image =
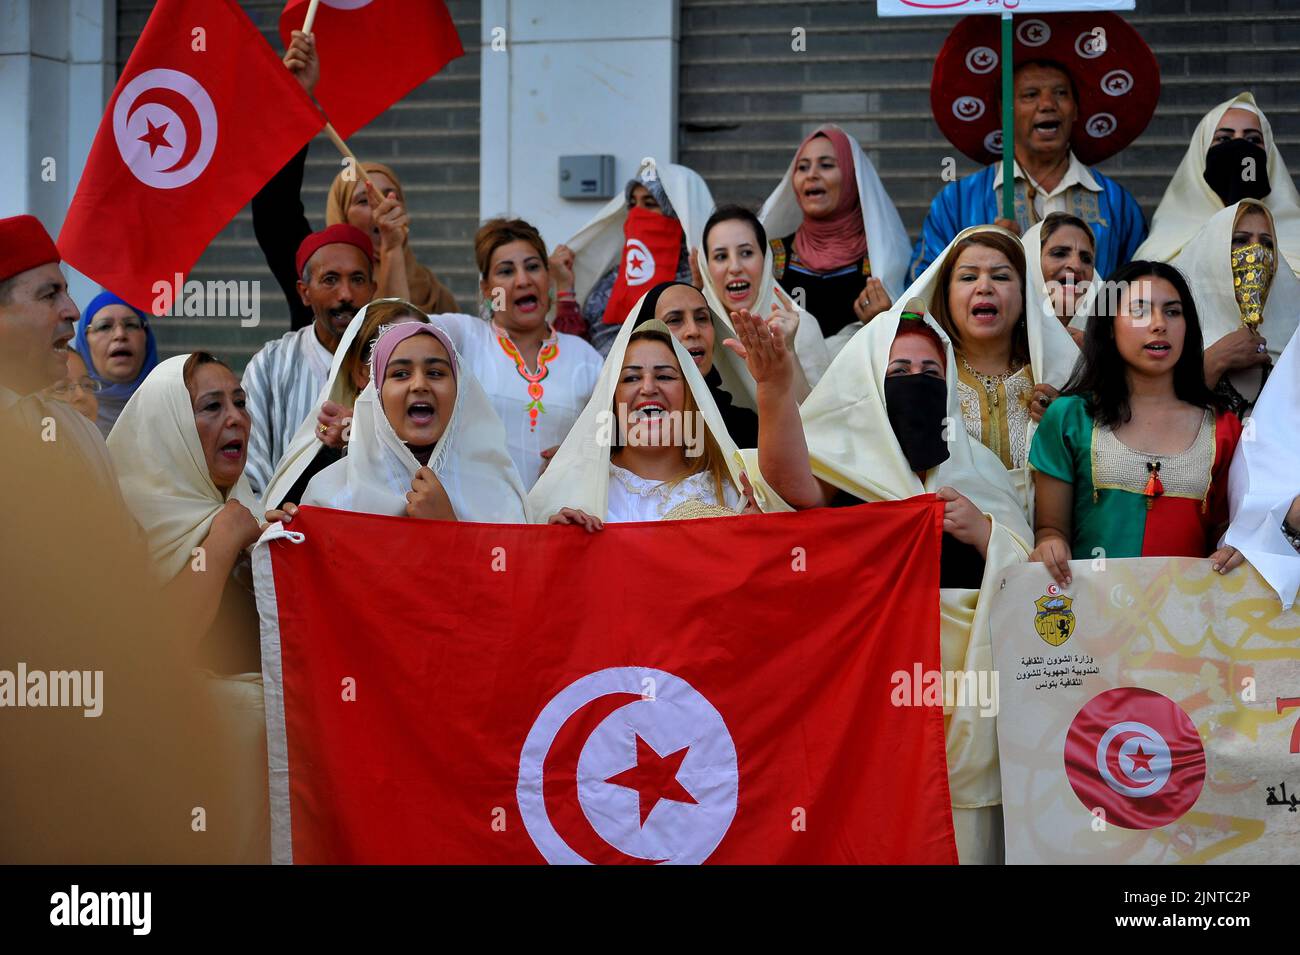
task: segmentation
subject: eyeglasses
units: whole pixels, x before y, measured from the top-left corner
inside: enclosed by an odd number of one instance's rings
[[[79,391],[83,393],[96,394],[103,390],[103,384],[95,379],[87,377],[74,381],[64,380],[52,386],[49,391],[56,397],[62,399],[71,397],[74,392]]]
[[[143,332],[145,327],[143,323],[137,319],[131,318],[120,322],[106,321],[93,323],[88,329],[89,333],[100,334],[108,333],[120,326],[127,334]]]

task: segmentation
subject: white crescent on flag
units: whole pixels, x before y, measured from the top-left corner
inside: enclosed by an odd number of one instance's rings
[[[684,679],[664,671],[645,667],[615,667],[588,674],[563,689],[543,707],[526,738],[520,758],[517,798],[524,825],[537,848],[551,864],[581,864],[604,860],[646,863],[698,864],[706,860],[719,845],[734,819],[738,798],[738,760],[734,741],[719,711]],[[547,802],[575,800],[580,812],[568,814],[576,823],[562,836]],[[608,710],[586,737],[565,730],[582,724],[582,716],[597,717]],[[566,769],[554,769],[569,748],[577,753],[576,771],[570,754]]]
[[[184,72],[160,68],[146,71],[133,78],[122,90],[113,108],[113,129],[117,147],[124,162],[137,179],[149,186],[162,189],[172,189],[187,185],[199,177],[212,159],[217,144],[218,118],[212,99],[200,83]]]

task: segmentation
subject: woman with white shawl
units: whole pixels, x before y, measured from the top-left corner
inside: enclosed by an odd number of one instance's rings
[[[738,452],[706,383],[688,352],[660,320],[638,321],[645,295],[619,331],[590,400],[544,474],[530,492],[529,503],[535,522],[577,523],[592,531],[609,522],[681,519],[738,514],[745,510],[746,486]]]
[[[1067,330],[1077,345],[1081,347],[1086,324],[1101,283],[1095,275],[1096,242],[1094,233],[1086,221],[1069,213],[1053,212],[1026,230],[1021,239],[1025,252],[1028,284],[1031,294],[1036,290],[1045,298],[1045,315],[1056,318]]]
[[[1300,281],[1279,244],[1276,223],[1266,204],[1255,200],[1242,200],[1216,212],[1171,262],[1185,275],[1194,298],[1204,336],[1206,384],[1225,398],[1228,408],[1244,418],[1259,395],[1273,360],[1280,358],[1281,346],[1292,338],[1300,318]]]
[[[943,557],[940,574],[941,658],[946,671],[981,672],[993,669],[988,614],[1004,568],[1025,560],[1033,537],[1006,469],[991,452],[950,422],[960,416],[952,345],[918,299],[908,299],[873,320],[849,342],[801,407],[794,402],[789,354],[767,325],[744,315],[737,328],[758,387],[761,435],[758,450],[744,455],[758,502],[766,511],[902,499],[933,492],[945,501]],[[1002,860],[1001,799],[995,721],[972,706],[956,707],[946,700],[945,726],[950,788],[959,857],[963,863],[995,863]]]
[[[382,327],[371,349],[371,376],[354,406],[347,454],[311,479],[300,504],[394,516],[490,523],[528,523],[525,494],[519,475],[506,449],[504,429],[484,391],[464,366],[446,332],[429,324],[414,322]]]
[[[1284,610],[1292,610],[1300,585],[1300,437],[1297,433],[1297,410],[1300,404],[1300,336],[1294,333],[1255,405],[1249,426],[1254,439],[1239,441],[1232,464],[1228,484],[1230,523],[1222,543],[1236,549],[1276,591]],[[1300,299],[1293,294],[1289,301],[1293,311],[1300,307]],[[1228,568],[1240,561],[1228,560]]]
[[[169,604],[182,609],[197,638],[198,661],[215,676],[209,685],[233,728],[243,761],[223,799],[231,799],[228,818],[212,804],[213,825],[239,862],[269,861],[269,811],[267,807],[265,729],[260,664],[259,627],[246,551],[258,538],[261,507],[243,474],[251,425],[240,382],[229,368],[209,354],[200,352],[166,359],[148,375],[125,405],[107,441],[124,499],[147,539],[149,551]]]
[[[834,124],[823,124],[802,141],[784,177],[758,213],[772,244],[774,277],[785,292],[818,321],[823,337],[828,339],[885,311],[904,288],[912,249],[900,217],[877,172],[856,139]]]
[[[800,401],[820,378],[834,354],[859,327],[856,323],[831,339],[823,339],[820,324],[777,286],[773,271],[773,255],[765,228],[754,213],[739,205],[724,205],[714,210],[704,226],[700,246],[695,250],[693,279],[717,321],[713,366],[719,369],[724,387],[738,404],[753,409],[754,384],[743,362],[720,343],[734,335],[730,315],[743,309],[775,321],[798,359],[804,381],[798,384]]]
[[[328,378],[315,404],[315,411],[304,420],[292,437],[267,486],[264,498],[269,509],[282,509],[285,503],[298,503],[309,480],[326,467],[342,458],[355,402],[369,380],[370,367],[368,351],[381,326],[415,321],[427,322],[429,318],[415,306],[401,299],[390,298],[371,301],[353,317],[336,348]]]
[[[1243,92],[1210,110],[1199,122],[1187,150],[1155,212],[1150,233],[1132,258],[1171,262],[1214,214],[1244,198],[1255,198],[1269,209],[1276,227],[1277,247],[1294,268],[1300,268],[1300,196],[1277,146],[1270,123],[1250,92]]]
[[[1027,518],[1032,515],[1032,481],[1026,461],[1036,423],[1067,380],[1080,352],[1074,341],[1030,283],[1025,251],[1017,236],[997,226],[977,226],[961,231],[908,290],[905,299],[919,299],[953,344],[956,362],[951,369],[963,422],[969,435],[995,453],[1010,474]]]
[[[691,281],[690,250],[699,246],[701,231],[715,204],[706,182],[693,170],[673,163],[658,164],[648,157],[621,195],[610,200],[568,243],[555,247],[551,258],[572,269],[576,299],[589,326],[591,343],[603,356],[608,354],[619,327],[639,297],[639,289],[670,280]]]

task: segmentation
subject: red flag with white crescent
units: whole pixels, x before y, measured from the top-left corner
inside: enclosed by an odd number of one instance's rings
[[[182,0],[160,0],[151,14],[110,99],[57,243],[69,264],[141,309],[152,310],[156,281],[172,285],[175,275],[189,270],[215,236],[253,196],[324,124],[324,118],[242,10],[231,0],[196,5]]]
[[[464,52],[452,18],[442,0],[320,0],[312,30],[320,63],[320,79],[313,93],[334,127],[343,138],[352,135]],[[279,20],[280,38],[287,49],[293,31],[302,29],[311,0],[288,0]]]
[[[793,514],[610,525],[592,536],[574,527],[439,523],[303,507],[286,537],[261,543],[254,554],[266,684],[274,858],[295,863],[951,863],[956,862],[941,705],[896,696],[897,675],[940,668],[938,576],[943,503],[930,497]],[[887,574],[863,553],[890,553]]]

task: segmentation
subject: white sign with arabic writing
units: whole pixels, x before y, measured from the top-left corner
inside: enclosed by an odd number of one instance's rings
[[[962,15],[978,13],[1007,13],[1016,14],[1097,11],[1109,10],[1114,11],[1135,10],[1135,0],[877,0],[878,15],[882,17],[895,16]]]

